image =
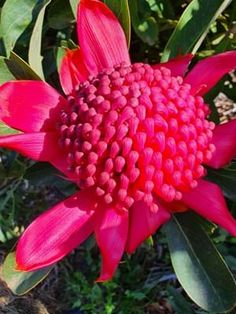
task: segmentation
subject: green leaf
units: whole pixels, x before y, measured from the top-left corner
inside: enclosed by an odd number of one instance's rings
[[[6,64],[5,59],[7,58],[0,56],[0,84],[2,84],[8,81],[12,80],[16,79],[15,78],[11,72]]]
[[[229,166],[224,168],[215,170],[216,169],[209,168],[207,172],[207,176],[209,180],[218,184],[222,189],[225,195],[230,199],[234,201],[236,201],[236,162],[232,162]]]
[[[56,62],[58,71],[59,73],[59,71],[63,57],[65,56],[66,52],[65,48],[61,47],[58,47],[56,57]]]
[[[52,1],[50,0],[45,0],[37,17],[32,33],[30,40],[29,46],[29,50],[28,55],[29,63],[33,70],[43,79],[44,79],[44,75],[42,65],[41,47],[42,37],[43,22],[46,9],[47,5]]]
[[[69,0],[71,8],[75,18],[77,17],[77,9],[79,2],[79,0]]]
[[[220,312],[227,311],[233,308],[236,302],[236,284],[232,274],[228,268],[222,257],[215,247],[202,226],[195,217],[193,213],[189,212],[174,215],[172,220],[165,226],[172,262],[177,278],[186,292],[194,302],[205,310],[215,312]]]
[[[15,53],[12,51],[11,53],[10,51],[10,55],[9,59],[5,59],[5,63],[6,63],[8,68],[17,80],[42,80],[27,63]]]
[[[191,306],[186,300],[176,289],[171,286],[167,286],[167,291],[169,295],[169,300],[176,314],[194,314],[194,312],[192,308],[191,310]]]
[[[5,124],[1,121],[0,122],[0,135],[9,135],[22,133],[19,131],[14,129],[9,127],[9,126]]]
[[[153,13],[149,6],[147,2],[143,0],[139,1],[133,0],[129,0],[129,4],[131,17],[132,25],[136,34],[141,38],[141,40],[151,46],[157,43],[158,42],[159,26],[156,19],[154,18]]]
[[[27,272],[19,271],[15,269],[16,264],[15,263],[15,252],[11,252],[13,253],[8,254],[3,264],[2,271],[2,279],[6,282],[8,286],[14,294],[18,295],[22,295],[25,294],[32,289],[44,279],[49,273],[53,266],[47,267],[44,268],[36,271],[31,272]]]
[[[215,21],[216,19],[224,10],[230,3],[233,0],[193,0],[187,7],[180,18],[178,23],[164,50],[162,58],[162,62],[174,57],[179,54],[185,54],[189,52],[195,53],[198,49],[206,36],[211,23]]]
[[[8,57],[10,52],[13,48],[17,40],[28,27],[32,21],[33,17],[33,11],[36,5],[36,0],[6,0],[2,8],[1,13],[1,28],[3,39],[5,46],[7,55]]]
[[[104,1],[107,5],[112,10],[119,20],[122,26],[125,33],[128,46],[130,45],[131,29],[131,23],[129,7],[128,0],[122,0],[118,1],[110,0],[104,0]]]
[[[166,18],[174,19],[175,17],[174,6],[173,8],[174,3],[170,0],[146,0],[148,3],[152,11],[157,12],[158,16],[161,18],[165,17]]]
[[[49,27],[54,28],[52,29],[60,30],[70,26],[71,24],[74,20],[74,16],[71,7],[67,1],[61,0],[54,0],[50,6],[48,10],[48,21]]]

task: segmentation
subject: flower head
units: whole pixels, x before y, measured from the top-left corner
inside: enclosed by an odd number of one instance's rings
[[[70,169],[77,177],[77,183],[81,189],[94,187],[96,195],[106,204],[110,204],[118,210],[128,210],[137,201],[142,201],[154,212],[159,209],[153,197],[153,192],[163,200],[168,202],[182,199],[182,193],[197,186],[197,180],[204,175],[204,169],[202,163],[209,161],[216,147],[211,143],[214,124],[205,119],[209,111],[202,98],[191,94],[191,86],[183,82],[183,78],[173,76],[168,68],[153,69],[150,65],[140,63],[132,65],[123,64],[101,71],[96,77],[92,77],[79,85],[70,99],[70,108],[62,111],[60,125],[60,144],[68,154],[67,158]]]
[[[160,226],[171,218],[171,212],[184,211],[190,208],[236,235],[236,222],[227,209],[221,190],[218,186],[203,179],[206,173],[204,165],[216,168],[224,166],[236,155],[235,137],[236,121],[217,126],[212,122],[207,120],[209,110],[202,96],[225,74],[236,67],[236,52],[227,52],[200,61],[186,76],[187,67],[193,55],[182,56],[165,63],[153,66],[142,63],[131,64],[123,31],[116,18],[106,5],[96,0],[81,0],[78,11],[78,35],[81,48],[67,51],[60,68],[60,80],[66,96],[61,95],[46,83],[37,81],[25,81],[9,82],[0,86],[0,117],[2,121],[24,133],[0,138],[0,145],[17,151],[36,160],[51,162],[81,189],[74,195],[50,209],[36,219],[24,232],[18,243],[16,257],[18,268],[25,270],[34,270],[51,264],[61,259],[94,232],[103,258],[100,281],[111,279],[124,252],[133,252],[139,244],[156,231]]]

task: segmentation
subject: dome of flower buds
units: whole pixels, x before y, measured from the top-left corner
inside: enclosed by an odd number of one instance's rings
[[[215,147],[211,142],[214,123],[206,120],[208,109],[202,98],[191,94],[191,86],[183,82],[182,77],[173,77],[168,68],[153,69],[150,65],[139,63],[128,66],[123,63],[111,69],[104,70],[95,77],[90,76],[87,80],[79,85],[74,96],[69,96],[70,109],[61,113],[60,130],[60,143],[68,154],[68,166],[78,177],[77,183],[80,188],[94,187],[97,195],[102,198],[106,204],[113,204],[119,208],[128,209],[134,201],[141,200],[147,203],[152,211],[157,211],[157,206],[153,200],[156,195],[166,202],[181,199],[182,193],[196,187],[198,179],[204,175],[203,163],[211,159]]]

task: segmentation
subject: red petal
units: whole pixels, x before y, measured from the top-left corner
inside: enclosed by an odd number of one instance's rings
[[[128,239],[127,238],[126,248],[125,248],[128,253],[133,253],[138,246],[146,239],[151,235],[154,234],[159,227],[170,219],[171,217],[167,209],[160,204],[158,204],[159,209],[158,209],[157,213],[152,212],[148,206],[143,202],[139,201],[132,206],[130,210],[130,221]]]
[[[67,50],[66,54],[63,58],[61,64],[59,73],[60,77],[60,81],[62,86],[65,93],[66,94],[71,94],[77,85],[85,80],[86,80],[89,75],[89,73],[85,65],[81,52],[80,48],[73,50]]]
[[[58,204],[35,219],[22,235],[18,243],[16,253],[16,261],[19,269],[29,271],[35,270],[52,264],[60,260],[88,237],[92,232],[94,228],[93,218],[95,202],[91,198],[91,191],[81,191]]]
[[[236,155],[236,120],[234,120],[230,121],[230,122],[219,125],[218,124],[213,132],[213,137],[212,141],[216,148],[216,150],[213,155],[212,159],[206,163],[209,166],[217,169],[222,167],[228,164]]]
[[[67,106],[67,102],[58,92],[45,82],[37,81],[14,81],[12,82],[8,82],[0,86],[0,119],[13,128],[18,129],[24,132],[55,131],[59,116],[62,108]]]
[[[77,175],[69,170],[67,160],[67,154],[59,147],[58,142],[58,137],[56,133],[28,133],[26,134],[22,134],[6,136],[0,136],[0,147],[2,147],[14,150],[21,154],[34,160],[43,161],[49,162],[60,171],[66,175],[71,181],[77,181]]]
[[[96,74],[105,68],[109,68],[124,62],[130,65],[130,60],[125,36],[122,28],[113,12],[102,2],[95,0],[81,0],[79,5],[78,16],[78,33],[79,41],[83,55],[90,72]]]
[[[21,154],[26,156],[32,159],[42,161],[48,161],[53,160],[58,154],[62,154],[57,144],[58,142],[58,138],[56,133],[28,133],[26,134],[21,134],[6,136],[0,136],[0,147],[2,147],[14,150]]]
[[[209,91],[223,76],[232,70],[236,68],[236,51],[227,51],[229,52],[222,53],[205,59],[197,63],[197,64],[187,75],[184,81],[192,86],[192,93],[194,94],[203,95]]]
[[[114,209],[108,209],[103,211],[97,219],[95,230],[96,239],[102,255],[102,267],[100,277],[96,280],[100,282],[111,279],[122,257],[124,250],[128,232],[128,212],[121,213],[117,213]]]
[[[203,180],[198,180],[198,186],[191,191],[186,193],[183,193],[183,197],[182,201],[189,207],[202,216],[225,229],[230,233],[236,237],[236,221],[229,212],[221,190],[216,184]]]
[[[188,66],[193,57],[193,55],[191,54],[187,54],[182,56],[177,56],[176,58],[172,59],[167,62],[158,64],[151,66],[155,69],[158,69],[162,67],[165,67],[171,70],[172,77],[173,76],[184,76],[184,75],[188,68]]]

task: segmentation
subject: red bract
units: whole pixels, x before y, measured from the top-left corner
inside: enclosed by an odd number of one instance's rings
[[[98,280],[103,281],[111,278],[124,252],[130,253],[164,223],[170,219],[173,212],[184,211],[189,208],[229,231],[232,235],[236,235],[236,222],[229,212],[219,186],[202,179],[206,173],[203,164],[217,169],[228,163],[236,154],[235,136],[236,128],[236,120],[217,127],[205,118],[210,113],[202,97],[225,74],[236,67],[236,52],[231,51],[211,57],[199,62],[189,73],[185,74],[192,55],[183,56],[162,64],[153,66],[141,63],[131,64],[123,31],[116,18],[106,5],[96,0],[81,0],[78,11],[78,35],[81,49],[68,50],[60,68],[60,80],[66,96],[61,95],[46,83],[38,81],[22,81],[8,82],[0,87],[1,111],[0,119],[10,126],[23,132],[22,134],[0,137],[0,145],[17,151],[35,160],[48,161],[61,171],[80,188],[79,192],[39,216],[24,232],[18,243],[16,257],[18,268],[24,270],[35,270],[53,263],[61,259],[94,232],[102,257],[102,271]]]

